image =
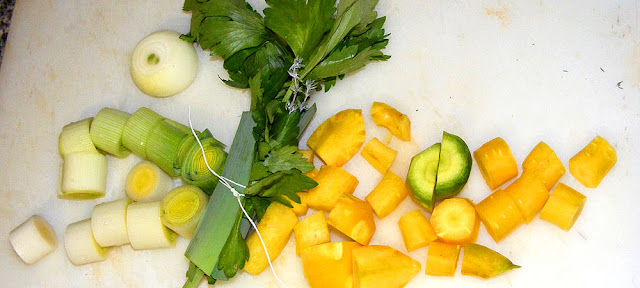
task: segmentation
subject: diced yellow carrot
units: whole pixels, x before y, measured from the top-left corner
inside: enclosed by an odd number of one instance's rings
[[[405,199],[409,192],[403,180],[391,171],[387,171],[379,183],[365,198],[365,199],[371,206],[379,219],[381,219],[388,215]]]
[[[539,142],[533,149],[525,159],[522,165],[523,173],[528,173],[533,174],[544,183],[547,190],[550,190],[565,173],[565,169],[562,163],[558,158],[554,151],[544,142]]]
[[[518,175],[518,169],[516,161],[508,145],[502,138],[498,137],[486,143],[476,150],[473,154],[480,171],[485,181],[490,188],[492,190],[503,184],[514,177]]]
[[[363,245],[367,245],[372,237],[376,229],[373,214],[373,210],[369,204],[349,194],[343,194],[340,197],[334,209],[332,209],[327,218],[327,223],[355,241]]]
[[[329,118],[315,130],[307,141],[307,145],[328,165],[340,167],[355,155],[365,141],[365,131],[364,122],[361,110],[348,109],[340,112]]]
[[[582,184],[586,187],[591,188],[597,187],[601,181],[618,160],[614,149],[607,140],[597,135],[586,147],[569,160],[569,169],[572,175]]]
[[[308,177],[310,177],[310,178],[315,180],[318,174],[319,170],[318,170],[314,168],[312,171],[305,173],[302,174]]]
[[[378,288],[382,287],[389,288],[399,288],[403,287],[421,270],[421,266],[419,262],[404,254],[388,246],[365,246],[354,248],[352,252],[354,273],[353,278],[353,288]],[[331,275],[326,276],[331,277]]]
[[[540,218],[552,223],[567,231],[573,226],[578,217],[579,217],[586,202],[586,196],[580,193],[568,186],[562,183],[559,183],[551,194],[547,202],[540,213]]]
[[[407,251],[410,252],[426,246],[430,243],[438,239],[438,236],[427,218],[420,209],[417,209],[404,215],[399,219],[398,223]]]
[[[259,232],[270,256],[270,260],[273,261],[278,257],[288,242],[294,227],[298,221],[297,217],[290,208],[276,202],[270,204],[261,220],[257,226]],[[255,275],[259,274],[269,266],[263,246],[258,236],[255,232],[247,238],[246,243],[248,247],[250,256],[243,269],[251,274]]]
[[[313,150],[309,150],[309,149],[304,150],[300,149],[302,150],[297,150],[297,153],[299,153],[303,155],[303,159],[304,157],[309,163],[313,163],[315,154]]]
[[[464,247],[463,259],[462,263],[461,274],[466,275],[476,276],[487,279],[513,269],[520,268],[520,266],[514,264],[508,259],[502,255],[484,246],[472,243]]]
[[[522,215],[515,202],[504,190],[498,189],[493,193],[476,205],[476,210],[481,220],[491,237],[497,242],[501,240],[521,224],[525,222]]]
[[[294,234],[296,241],[296,253],[300,256],[301,251],[308,247],[316,245],[330,242],[330,236],[327,223],[323,212],[319,211],[304,219],[294,226]]]
[[[292,206],[292,210],[298,217],[306,215],[308,210],[308,204],[306,203],[307,193],[303,192],[298,192],[300,193],[295,193],[300,197],[301,203],[296,203],[296,202],[289,199],[290,203],[293,207]]]
[[[411,122],[408,117],[389,105],[379,102],[373,102],[371,109],[371,117],[376,124],[377,125],[389,129],[389,132],[403,141],[411,141]]]
[[[308,247],[301,252],[301,258],[305,277],[308,283],[311,288],[353,288],[353,274],[352,249],[362,246],[355,242],[332,242]]]
[[[540,211],[546,202],[549,196],[549,193],[544,184],[533,175],[523,174],[523,175],[510,184],[504,191],[508,195],[513,199],[526,223],[530,222]]]
[[[378,171],[382,174],[385,174],[393,162],[398,152],[388,147],[376,138],[372,138],[363,148],[361,152],[362,157],[372,166]]]
[[[340,167],[323,165],[314,179],[318,184],[315,188],[311,189],[307,192],[307,205],[314,210],[322,210],[328,212],[335,206],[342,194],[352,194],[359,182],[356,177],[352,175]]]
[[[435,276],[454,276],[460,251],[460,245],[437,242],[432,242],[429,246],[427,256],[425,274]]]
[[[446,243],[462,245],[476,241],[478,235],[480,220],[473,204],[470,200],[462,198],[448,198],[436,206],[433,211],[430,221],[440,241]]]

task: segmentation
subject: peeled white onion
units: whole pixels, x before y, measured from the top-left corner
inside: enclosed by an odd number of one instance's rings
[[[197,55],[193,44],[179,39],[180,33],[169,30],[165,30],[152,33],[139,42],[133,51],[131,62],[130,71],[136,86],[146,94],[157,97],[165,97],[174,95],[186,89],[194,80],[198,71]]]

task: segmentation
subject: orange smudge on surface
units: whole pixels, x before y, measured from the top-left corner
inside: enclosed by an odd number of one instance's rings
[[[486,9],[485,11],[487,15],[494,16],[498,18],[501,22],[503,26],[507,26],[509,24],[510,20],[510,15],[508,7],[503,6],[499,9]]]

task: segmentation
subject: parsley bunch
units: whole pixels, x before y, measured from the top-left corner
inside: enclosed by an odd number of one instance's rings
[[[264,10],[262,16],[243,0],[186,0],[183,9],[192,13],[190,32],[182,36],[183,40],[197,43],[202,49],[222,58],[230,79],[222,80],[230,86],[249,89],[251,96],[251,111],[255,126],[253,130],[256,146],[248,186],[244,191],[243,205],[258,221],[273,200],[291,207],[288,198],[299,203],[301,199],[295,194],[315,187],[317,183],[303,174],[312,170],[314,166],[307,162],[296,152],[300,135],[310,121],[315,111],[315,106],[307,107],[311,94],[322,89],[328,90],[347,74],[359,70],[370,61],[385,60],[390,57],[380,52],[389,43],[383,27],[386,18],[379,17],[374,10],[378,0],[343,0],[338,3],[334,0],[265,0],[269,7]],[[210,277],[210,283],[216,279],[233,277],[244,265],[249,256],[244,239],[248,231],[247,225],[242,225],[242,213],[239,214],[217,262],[217,269],[224,271],[224,277]],[[202,275],[195,265],[190,265],[189,280]]]

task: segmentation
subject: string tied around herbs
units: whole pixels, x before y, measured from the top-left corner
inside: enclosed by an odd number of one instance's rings
[[[239,188],[246,189],[246,186],[236,182],[224,176],[220,175],[214,170],[210,166],[208,162],[204,148],[194,129],[192,124],[191,113],[191,108],[189,105],[188,113],[188,117],[189,127],[191,132],[199,146],[202,153],[203,159],[206,166],[209,171],[215,176],[219,179],[220,183],[228,189],[236,199],[238,204],[246,218],[254,229],[263,247],[268,263],[273,274],[276,279],[283,288],[288,288],[284,282],[279,278],[273,266],[268,250],[264,241],[255,223],[243,206],[242,203],[241,198],[245,196],[245,194],[239,192],[231,185],[234,185]]]

